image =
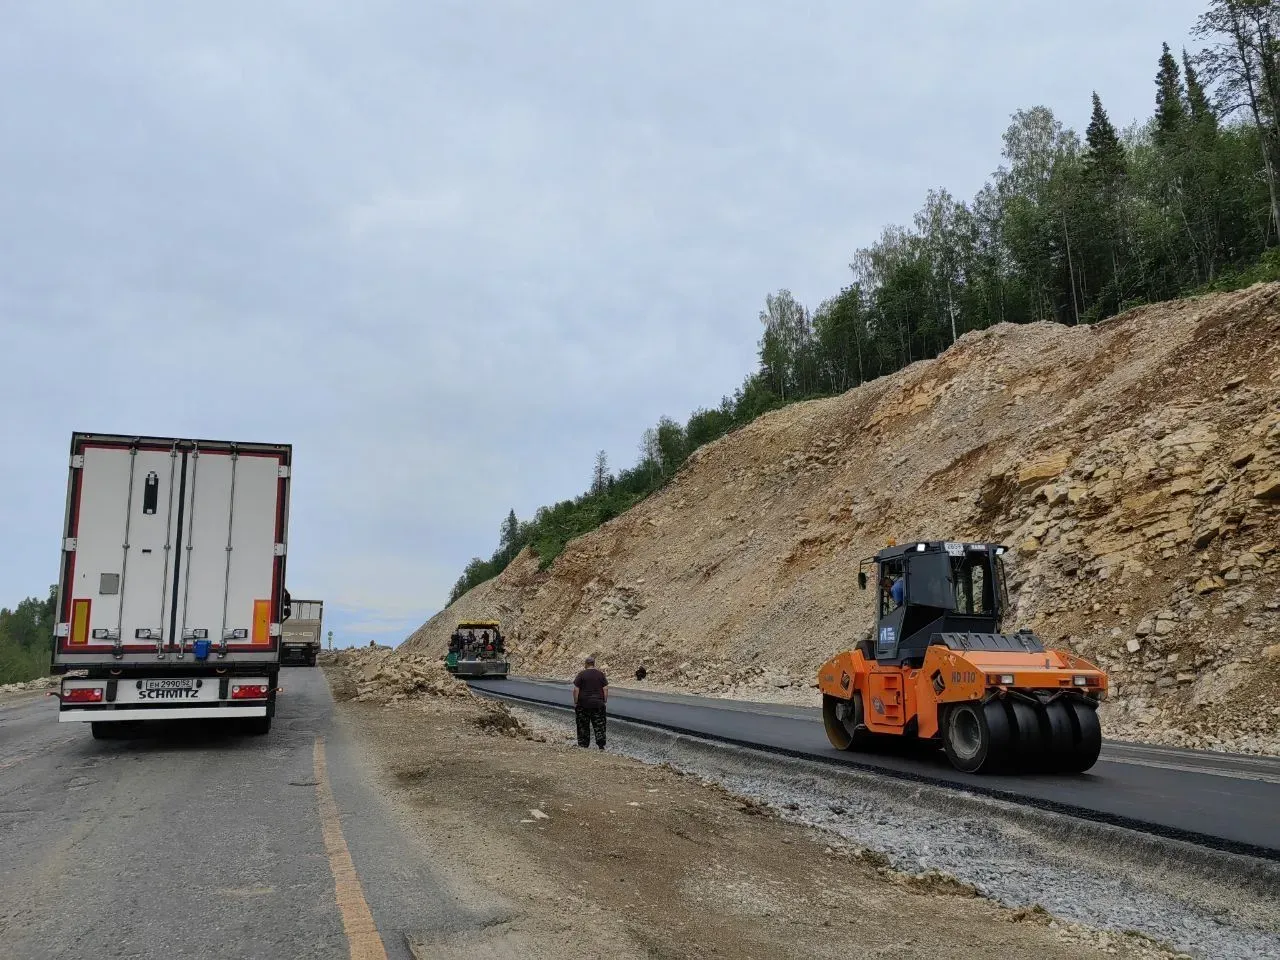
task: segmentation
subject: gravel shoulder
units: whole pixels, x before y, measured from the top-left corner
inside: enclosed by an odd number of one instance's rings
[[[465,696],[420,696],[389,704],[353,701],[359,688],[340,665],[326,664],[340,717],[367,751],[383,790],[460,891],[460,902],[475,900],[494,906],[499,919],[480,936],[413,944],[418,956],[826,958],[874,956],[1013,957],[1173,956],[1167,950],[1140,936],[1105,934],[1055,920],[1043,911],[1005,908],[946,875],[898,873],[881,854],[848,845],[829,833],[779,819],[770,808],[665,766],[650,765],[609,752],[580,750],[561,734],[532,732],[507,707]]]

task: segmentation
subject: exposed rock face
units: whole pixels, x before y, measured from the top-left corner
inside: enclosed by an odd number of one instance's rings
[[[461,616],[498,616],[506,623],[517,671],[568,674],[586,651],[628,675],[643,660],[654,679],[727,696],[811,696],[815,668],[831,653],[854,643],[871,625],[870,596],[856,590],[857,563],[892,539],[983,539],[1008,543],[1015,606],[1005,627],[1030,626],[1047,640],[1097,661],[1110,672],[1114,693],[1104,719],[1107,734],[1194,745],[1280,750],[1280,661],[1263,651],[1280,643],[1280,285],[1259,285],[1245,291],[1141,308],[1097,326],[1003,325],[964,336],[950,351],[841,396],[787,407],[699,451],[667,489],[596,531],[573,542],[545,573],[528,554],[421,627],[400,649],[438,657]]]

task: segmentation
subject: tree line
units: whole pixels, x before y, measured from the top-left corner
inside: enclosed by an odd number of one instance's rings
[[[0,608],[0,684],[24,681],[47,675],[49,671],[55,623],[56,587],[51,587],[47,599],[32,597],[21,601],[14,609]]]
[[[683,425],[665,416],[643,435],[636,465],[613,476],[601,452],[587,490],[577,498],[539,509],[532,519],[521,523],[511,511],[501,526],[498,548],[489,560],[473,559],[453,588],[450,601],[502,571],[522,547],[531,546],[545,568],[569,541],[619,514],[664,485],[695,449],[784,404],[843,392],[942,352],[965,333],[1003,322],[1094,323],[1137,305],[1280,277],[1280,0],[1212,0],[1193,31],[1202,48],[1194,54],[1164,46],[1154,61],[1154,109],[1151,118],[1118,131],[1096,91],[1083,138],[1042,105],[1015,112],[1003,137],[1000,166],[970,200],[959,200],[944,188],[930,191],[909,225],[888,225],[873,244],[853,254],[849,284],[811,310],[784,289],[767,296],[760,315],[759,368],[716,407],[697,410]]]

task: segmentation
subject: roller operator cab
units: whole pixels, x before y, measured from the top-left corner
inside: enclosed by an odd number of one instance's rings
[[[188,440],[77,433],[72,439],[51,671],[61,675],[59,721],[90,723],[95,737],[115,736],[148,719],[186,719],[217,723],[233,721],[254,733],[267,733],[275,711],[283,625],[290,612],[285,576],[291,458],[290,445]]]
[[[954,766],[964,772],[1032,771],[1081,772],[1095,764],[1102,743],[1096,710],[1107,689],[1107,676],[1097,666],[1067,652],[1047,649],[1029,630],[1001,633],[1002,616],[1008,606],[1003,560],[1007,548],[993,543],[917,542],[885,549],[860,564],[859,588],[868,588],[868,567],[875,578],[876,624],[870,637],[826,662],[818,671],[825,729],[832,745],[844,751],[869,746],[878,738],[908,736],[939,743]]]

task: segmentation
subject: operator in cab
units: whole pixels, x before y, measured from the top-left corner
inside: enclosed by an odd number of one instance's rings
[[[904,576],[900,575],[895,577],[891,574],[885,573],[881,578],[881,587],[884,597],[884,607],[886,611],[896,609],[902,606],[904,601]]]

